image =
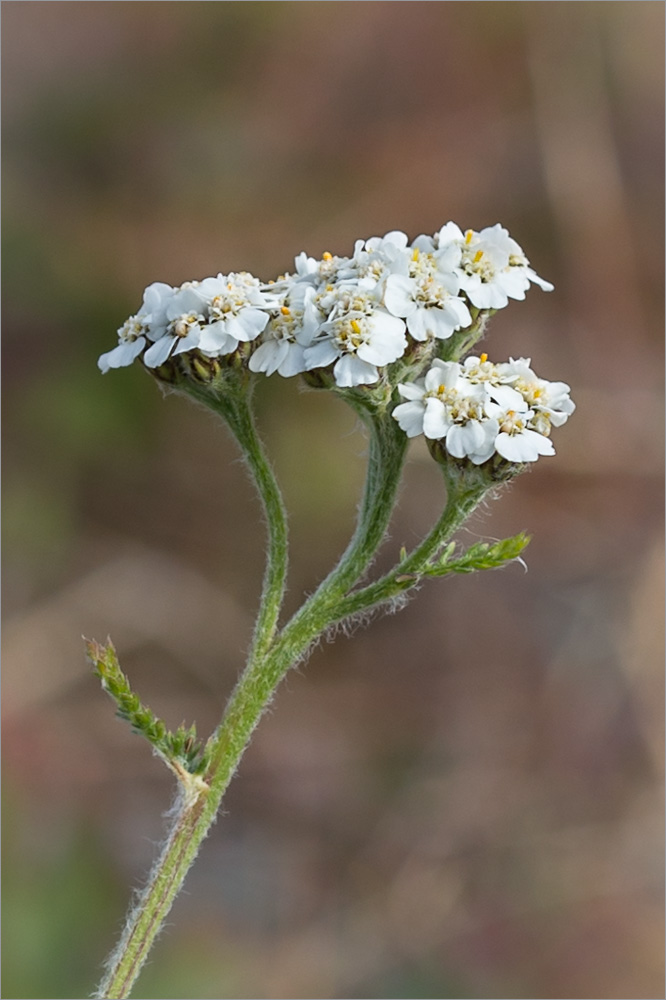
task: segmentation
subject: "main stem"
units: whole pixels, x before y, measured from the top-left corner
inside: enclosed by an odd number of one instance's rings
[[[257,725],[285,672],[298,661],[325,627],[336,619],[335,604],[357,583],[371,561],[384,536],[395,501],[407,440],[389,415],[367,418],[371,435],[366,484],[356,530],[339,563],[276,638],[275,632],[284,589],[287,562],[286,521],[278,488],[255,431],[248,402],[221,398],[214,408],[223,415],[238,438],[252,472],[263,503],[269,530],[269,554],[259,615],[252,648],[247,665],[232,694],[221,723],[208,745],[210,763],[204,779],[193,776],[186,780],[170,832],[147,883],[130,915],[120,941],[108,964],[108,970],[96,994],[97,998],[128,998],[133,985],[193,861],[218,812],[221,800]],[[211,406],[210,396],[200,400]]]

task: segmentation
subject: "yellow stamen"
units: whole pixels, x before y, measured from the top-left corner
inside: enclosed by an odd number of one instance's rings
[[[290,310],[287,306],[283,305],[281,308],[281,313],[286,316],[290,315]]]
[[[482,250],[478,250],[475,255],[473,259],[473,263],[478,263],[481,259],[483,256],[483,252]]]
[[[350,324],[355,334],[360,334],[361,330],[361,326],[358,320],[354,319],[352,319]]]
[[[470,229],[468,231],[467,229],[465,236],[465,240],[466,244],[470,244],[472,240],[474,235],[474,231]]]
[[[412,258],[413,262],[417,262],[419,258],[419,251],[418,247],[413,249]]]
[[[327,251],[322,254],[322,259],[326,261],[328,261],[332,260],[332,255],[331,253]]]
[[[484,363],[488,360],[488,356],[487,353],[482,353],[480,356],[480,363]]]

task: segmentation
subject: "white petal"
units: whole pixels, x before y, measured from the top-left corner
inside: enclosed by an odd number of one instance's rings
[[[208,354],[223,354],[232,353],[238,346],[238,339],[230,335],[227,329],[226,322],[220,320],[202,327],[199,342],[199,348]]]
[[[130,365],[141,352],[146,343],[145,338],[139,337],[135,341],[122,343],[111,351],[101,356],[98,361],[98,365],[101,371],[105,373],[110,369],[114,369]]]
[[[461,254],[460,248],[453,242],[443,246],[435,255],[438,270],[440,273],[440,279],[448,291],[454,294],[458,291],[459,281],[457,277],[454,273],[454,269],[459,265]],[[453,279],[444,284],[445,277]]]
[[[488,385],[488,392],[491,398],[506,410],[512,410],[520,412],[527,410],[528,406],[522,395],[516,390],[507,385]]]
[[[154,282],[145,289],[143,300],[142,312],[153,314],[164,309],[165,306],[170,297],[175,293],[175,289],[171,286],[165,283],[159,282]]]
[[[337,362],[333,370],[337,385],[341,387],[350,387],[362,384],[371,384],[377,381],[379,377],[379,373],[374,365],[369,364],[352,354],[345,354]]]
[[[463,458],[467,456],[466,443],[464,437],[461,433],[462,429],[460,425],[453,425],[448,432],[446,444],[447,451],[454,457],[459,458]]]
[[[498,453],[508,461],[516,463],[522,463],[536,461],[540,455],[551,455],[555,453],[553,445],[549,438],[530,430],[526,430],[519,434],[510,435],[505,433],[500,433],[496,439],[495,446]]]
[[[316,343],[305,349],[306,370],[310,370],[320,367],[326,367],[338,358],[340,352],[330,339],[327,338]]]
[[[168,302],[166,308],[166,316],[168,320],[172,321],[187,313],[199,313],[203,308],[205,304],[204,298],[193,288],[186,288],[178,291],[174,294]]]
[[[457,320],[457,326],[465,328],[472,324],[472,317],[464,300],[458,297],[451,297],[447,302],[446,306],[448,311],[454,314]]]
[[[530,281],[538,285],[543,291],[551,291],[554,289],[554,285],[548,281],[540,277],[533,269],[528,267],[526,269],[526,273]]]
[[[384,301],[389,312],[398,317],[409,317],[417,308],[413,298],[413,294],[415,286],[413,279],[400,275],[394,274],[389,276],[386,282],[385,296]]]
[[[413,401],[400,404],[393,409],[392,415],[398,422],[402,430],[411,438],[423,433],[423,425],[425,410],[425,406],[420,402]]]
[[[430,397],[426,400],[426,405],[423,423],[423,432],[427,438],[434,439],[440,439],[446,436],[450,430],[451,424],[444,404],[438,399]]]
[[[249,359],[249,369],[255,372],[263,372],[267,375],[273,374],[285,358],[288,347],[288,343],[272,340],[265,343],[261,344]]]
[[[421,234],[413,240],[411,246],[424,252],[428,253],[432,253],[436,250],[434,241],[432,237]]]
[[[449,222],[440,229],[436,235],[438,244],[440,248],[451,242],[464,241],[464,235],[459,227],[454,222]]]
[[[186,337],[177,339],[179,340],[174,350],[174,354],[182,353],[197,347],[200,341],[201,329],[197,324],[188,333]]]
[[[377,313],[374,318],[371,339],[360,345],[355,353],[363,360],[373,365],[386,365],[396,360],[403,355],[407,346],[407,342],[404,331],[405,327],[403,321],[382,313]]]
[[[304,356],[304,350],[298,343],[292,343],[287,345],[288,348],[286,356],[278,368],[278,373],[284,377],[291,377],[303,372],[306,370],[306,366]]]
[[[476,420],[470,420],[465,425],[456,425],[456,440],[460,440],[461,445],[464,449],[464,454],[469,455],[473,454],[485,445],[486,439],[486,435],[481,423]]]
[[[400,383],[397,387],[400,395],[407,400],[422,400],[425,390],[424,384],[412,383]]]
[[[407,317],[407,327],[410,334],[415,340],[422,342],[426,341],[429,335],[428,310],[421,308],[417,308],[411,315]]]
[[[149,347],[144,356],[144,363],[147,367],[156,368],[166,361],[174,345],[174,339],[166,335]]]
[[[435,307],[427,310],[427,324],[430,332],[438,339],[449,339],[458,325],[454,316],[450,315],[447,310]]]
[[[251,307],[246,307],[240,311],[237,318],[238,322],[244,333],[243,337],[234,332],[234,336],[243,341],[253,341],[265,328],[269,319],[268,313]]]
[[[431,367],[425,377],[425,387],[427,391],[437,391],[440,385],[449,388],[454,388],[460,376],[461,368],[460,364],[456,362],[446,362],[436,359]]]
[[[496,279],[484,283],[477,273],[469,274],[460,270],[460,284],[470,302],[478,308],[502,308],[508,304],[508,298],[506,294],[498,284]]]
[[[525,298],[525,294],[529,287],[529,281],[523,268],[517,267],[510,267],[502,272],[499,278],[499,283],[508,296],[514,299],[523,301]]]

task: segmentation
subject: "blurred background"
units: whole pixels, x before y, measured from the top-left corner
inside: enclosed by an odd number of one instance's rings
[[[4,997],[87,997],[161,837],[173,787],[165,769],[119,720],[84,660],[81,635],[113,639],[136,691],[173,726],[194,720],[204,736],[213,728],[245,657],[262,574],[263,527],[255,498],[223,426],[182,399],[164,398],[138,365],[101,377],[96,357],[116,344],[116,329],[140,304],[144,285],[245,269],[267,279],[290,267],[298,251],[350,253],[355,239],[402,228],[413,237],[453,219],[464,228],[504,223],[556,292],[536,290],[495,317],[485,347],[493,359],[531,356],[540,375],[569,382],[579,410],[556,436],[557,459],[541,461],[471,522],[461,542],[529,531],[528,566],[430,583],[403,612],[323,647],[284,683],[250,748],[134,996],[146,998],[314,998],[663,997],[662,646],[663,3],[651,2],[10,2],[3,3],[5,484],[4,497]],[[293,553],[289,610],[321,579],[348,539],[362,482],[365,444],[351,409],[275,376],[258,387],[260,421],[291,511]],[[440,511],[443,484],[425,449],[414,443],[387,556],[415,543]]]

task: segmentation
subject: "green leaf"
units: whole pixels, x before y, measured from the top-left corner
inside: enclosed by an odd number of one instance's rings
[[[472,546],[456,558],[452,558],[456,547],[456,543],[450,543],[436,561],[429,563],[422,573],[426,576],[442,576],[452,572],[459,573],[470,573],[480,570],[495,569],[520,558],[522,552],[529,543],[530,537],[522,532],[514,536],[492,543],[482,542]]]
[[[128,722],[135,733],[144,736],[166,763],[178,772],[183,769],[191,774],[200,774],[207,768],[208,758],[205,746],[197,739],[195,724],[188,729],[182,724],[175,733],[170,731],[162,720],[156,717],[150,708],[142,704],[138,696],[132,691],[127,677],[120,668],[115,648],[109,638],[105,646],[93,640],[85,640],[87,656],[102,683],[102,687],[116,703],[118,716]]]

